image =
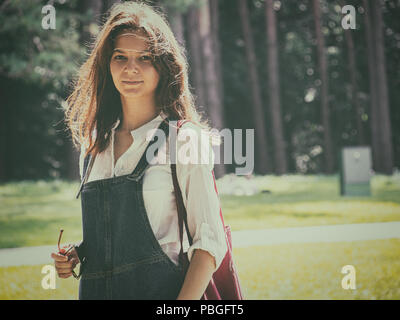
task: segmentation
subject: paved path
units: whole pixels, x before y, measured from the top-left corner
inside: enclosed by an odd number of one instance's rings
[[[284,243],[328,242],[332,242],[355,241],[381,239],[400,238],[400,222],[386,222],[382,223],[369,223],[321,226],[286,228],[236,231],[232,233],[232,239],[234,248],[254,246],[255,245],[270,245]],[[10,249],[0,249],[0,267],[9,266],[52,264],[53,261],[50,257],[51,252],[57,250],[55,246],[41,246],[37,247],[26,247]]]
[[[233,247],[245,247],[257,245],[267,245],[285,243],[327,242],[341,242],[367,240],[381,239],[400,238],[400,222],[384,222],[382,223],[372,223],[350,224],[305,227],[287,228],[281,228],[258,230],[251,230],[237,231],[232,234]]]

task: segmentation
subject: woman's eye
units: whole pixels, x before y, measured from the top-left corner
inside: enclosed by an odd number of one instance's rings
[[[151,59],[151,57],[149,56],[142,56],[141,55],[140,60],[145,61],[150,61]]]
[[[124,60],[125,58],[125,57],[121,55],[117,55],[113,58],[116,60]]]

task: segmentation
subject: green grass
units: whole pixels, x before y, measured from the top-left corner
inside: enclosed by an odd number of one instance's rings
[[[284,177],[270,176],[257,176],[254,180],[260,190],[267,189],[272,193],[262,193],[252,196],[232,196],[224,195],[220,196],[225,222],[231,226],[232,230],[336,224],[373,222],[400,221],[400,175],[386,176],[375,175],[371,181],[372,197],[340,197],[339,192],[339,180],[337,176],[313,175],[315,176],[289,175]],[[71,183],[63,181],[46,182],[40,181],[11,183],[0,185],[0,248],[8,248],[26,246],[51,245],[57,241],[59,228],[65,229],[63,241],[67,243],[80,241],[82,237],[81,230],[81,217],[80,200],[75,200],[75,194],[78,188],[78,182]]]
[[[44,265],[39,265],[35,266],[1,267],[0,269],[0,300],[74,300],[78,299],[78,285],[79,283],[75,278],[71,277],[67,279],[61,279],[56,276],[56,289],[44,289],[42,286],[42,279],[47,275],[41,273],[42,269]]]
[[[376,240],[336,243],[310,243],[286,244],[234,249],[234,259],[238,270],[243,293],[246,299],[264,300],[269,299],[338,299],[342,300],[363,299],[400,299],[400,239],[393,240]],[[56,290],[44,290],[41,285],[42,279],[45,275],[41,273],[42,266],[23,266],[0,268],[0,299],[78,299],[78,282],[72,276],[68,279],[56,279]],[[354,265],[356,272],[356,290],[344,290],[340,284],[345,275],[340,272],[344,265]]]
[[[365,299],[400,299],[400,239],[393,239],[389,240],[375,240],[337,243],[314,243],[284,244],[246,248],[237,248],[233,251],[245,297],[249,299],[265,300],[270,299],[327,299],[342,300]],[[341,273],[342,267],[346,265],[353,265],[356,272],[356,290],[344,290],[341,285],[342,280],[345,275]]]
[[[63,242],[69,242],[78,241],[82,238],[81,231],[81,217],[80,200],[74,199],[74,194],[78,187],[77,183],[71,183],[58,181],[44,182],[23,182],[7,184],[0,186],[0,248],[6,248],[55,244],[58,238],[60,228],[64,228]]]
[[[338,176],[325,176],[321,175],[313,176],[290,175],[282,177],[272,176],[256,177],[255,182],[260,190],[269,190],[271,193],[260,193],[253,196],[221,196],[222,207],[226,222],[231,225],[232,230],[273,228],[307,226],[338,224],[375,222],[400,221],[400,175],[386,176],[374,176],[371,182],[371,189],[372,193],[370,197],[340,197],[339,180]]]
[[[334,243],[311,243],[283,244],[245,248],[234,248],[234,255],[244,294],[246,299],[400,299],[400,239]],[[252,197],[220,195],[225,220],[234,230],[370,222],[400,221],[400,176],[374,176],[371,182],[372,195],[368,197],[340,197],[338,176],[307,176],[295,175],[279,177],[273,176],[257,177],[253,180],[261,190],[266,189],[271,193],[260,193]],[[27,182],[11,183],[0,186],[0,247],[13,247],[56,244],[60,227],[66,230],[64,242],[75,242],[81,240],[81,222],[80,201],[73,198],[79,184],[60,181],[47,182]],[[0,267],[0,299],[78,299],[78,282],[73,277],[66,280],[56,278],[56,290],[44,290],[40,284],[45,275],[41,273],[42,266]],[[342,275],[341,268],[346,265],[353,265],[356,270],[356,290],[344,290],[341,286]]]

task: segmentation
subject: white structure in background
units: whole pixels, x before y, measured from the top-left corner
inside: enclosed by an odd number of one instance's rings
[[[372,175],[372,154],[370,146],[354,146],[352,147],[346,147],[342,148],[340,162],[340,192],[342,196],[371,196],[370,183]]]

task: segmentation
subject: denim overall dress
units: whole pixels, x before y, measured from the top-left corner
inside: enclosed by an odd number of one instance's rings
[[[129,299],[172,300],[177,298],[184,281],[184,272],[182,267],[175,264],[162,249],[153,232],[145,208],[143,196],[143,177],[151,159],[146,159],[147,149],[157,140],[153,139],[149,143],[136,167],[131,174],[105,179],[97,180],[82,184],[81,192],[82,217],[84,252],[84,265],[79,287],[79,299]],[[159,127],[168,137],[169,131],[169,123],[167,118]],[[83,177],[87,174],[85,167]]]

